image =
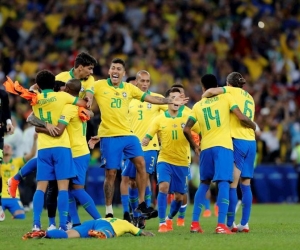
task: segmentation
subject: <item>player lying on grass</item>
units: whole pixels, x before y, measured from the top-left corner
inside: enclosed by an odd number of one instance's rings
[[[71,238],[92,238],[90,237],[104,239],[122,236],[124,233],[129,233],[135,236],[154,236],[154,233],[144,231],[136,227],[127,221],[125,220],[114,218],[103,218],[96,220],[90,220],[83,223],[79,226],[77,226],[67,231],[56,229],[48,231],[29,232],[25,234],[22,238],[24,240],[31,239],[36,238],[34,239],[43,238],[58,239]]]

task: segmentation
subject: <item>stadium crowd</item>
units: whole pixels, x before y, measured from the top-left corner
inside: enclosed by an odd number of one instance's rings
[[[205,73],[212,73],[216,75],[221,86],[225,84],[225,77],[232,71],[241,72],[247,81],[247,89],[253,96],[256,102],[256,121],[261,129],[258,162],[284,162],[289,161],[291,149],[300,141],[299,86],[300,75],[299,68],[299,1],[246,0],[184,1],[158,0],[154,1],[99,1],[69,0],[61,2],[55,1],[3,0],[0,4],[0,33],[2,38],[0,42],[0,81],[4,82],[6,75],[21,82],[26,88],[31,85],[37,72],[42,69],[49,69],[55,74],[72,68],[76,55],[83,50],[87,51],[99,61],[94,70],[94,79],[107,78],[108,64],[113,57],[120,57],[127,62],[127,75],[135,75],[138,70],[145,69],[150,72],[152,80],[151,90],[163,94],[174,83],[181,83],[187,88],[187,94],[190,98],[189,107],[200,99],[202,92],[199,83],[201,75]],[[30,111],[30,106],[20,99],[10,96],[10,104],[17,123],[22,131],[27,127],[25,121]],[[95,131],[97,122],[93,122]]]
[[[221,0],[209,1],[172,1],[168,0],[144,1],[101,1],[69,0],[61,2],[56,1],[2,0],[0,6],[0,82],[4,82],[7,75],[28,87],[33,84],[36,73],[42,69],[49,69],[55,74],[69,70],[73,67],[75,58],[81,51],[87,51],[97,59],[98,63],[94,69],[95,80],[106,78],[111,58],[118,57],[126,61],[127,76],[135,75],[140,69],[146,69],[152,76],[151,90],[163,94],[173,83],[182,83],[186,89],[186,95],[190,97],[190,107],[201,98],[202,92],[199,80],[204,73],[212,73],[217,76],[220,86],[224,86],[226,76],[233,71],[241,72],[247,81],[246,90],[253,95],[256,105],[256,115],[255,120],[261,129],[258,139],[258,163],[281,163],[290,162],[291,151],[300,140],[299,86],[300,82],[299,61],[300,57],[299,30],[299,3],[295,1],[256,0],[230,1]],[[13,143],[15,156],[21,156],[31,142],[27,139],[32,131],[26,120],[31,111],[30,105],[19,97],[10,95],[10,105],[16,130],[10,139]],[[93,108],[96,115],[89,124],[88,136],[96,134],[100,115],[96,104]],[[31,192],[26,191],[29,197],[22,196],[24,205],[28,205],[35,189],[32,185]],[[92,155],[93,163],[98,161],[99,152],[97,148]],[[32,183],[28,177],[26,185]]]

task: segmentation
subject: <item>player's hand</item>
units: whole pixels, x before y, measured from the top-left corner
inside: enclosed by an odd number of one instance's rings
[[[95,136],[91,137],[91,138],[88,142],[89,147],[90,149],[94,149],[95,145],[100,141],[100,137],[96,136]]]
[[[14,129],[15,129],[13,125],[12,124],[8,124],[6,125],[7,133],[11,135],[12,134],[14,133]]]
[[[150,138],[146,137],[144,137],[141,144],[143,145],[141,146],[147,146],[149,144],[150,140]]]
[[[34,135],[34,140],[35,142],[38,138],[38,133],[35,132]]]
[[[84,99],[87,103],[86,102],[86,106],[88,109],[91,108],[92,102],[92,98],[91,98],[87,96],[85,97],[84,98]]]
[[[51,124],[47,122],[46,124],[46,128],[52,137],[58,136],[60,129],[52,124]]]
[[[186,97],[180,96],[175,98],[174,98],[172,102],[174,104],[181,106],[186,104],[187,102],[188,104],[189,98],[190,97]]]
[[[141,235],[144,236],[151,236],[151,237],[155,236],[155,234],[151,232],[146,231],[142,231]]]
[[[33,91],[32,92],[40,90],[39,89],[39,87],[36,82],[35,85],[34,83],[31,87],[30,85],[29,91]]]

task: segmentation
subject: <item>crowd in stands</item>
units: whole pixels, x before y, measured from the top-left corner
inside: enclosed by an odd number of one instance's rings
[[[239,71],[247,81],[246,90],[253,95],[256,102],[256,114],[255,119],[261,130],[258,136],[258,162],[277,163],[289,162],[291,149],[300,141],[300,35],[299,31],[300,9],[299,1],[295,0],[280,1],[276,0],[155,0],[151,1],[135,0],[67,0],[63,1],[49,0],[1,0],[0,5],[0,83],[4,83],[6,75],[28,87],[33,84],[36,73],[42,69],[49,69],[55,74],[72,68],[76,55],[82,51],[87,51],[99,61],[94,71],[95,79],[107,78],[108,67],[112,58],[118,57],[126,60],[127,76],[131,76],[143,68],[150,72],[152,80],[151,90],[163,94],[173,83],[182,83],[187,90],[191,106],[201,98],[200,77],[206,73],[216,74],[221,86],[225,85],[226,76],[233,71]],[[18,125],[22,129],[26,128],[26,118],[31,111],[30,106],[18,97],[10,96],[10,104]],[[97,119],[92,123],[97,130]]]

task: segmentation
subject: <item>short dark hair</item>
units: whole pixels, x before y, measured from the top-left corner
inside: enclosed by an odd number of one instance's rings
[[[76,68],[80,66],[81,64],[83,67],[90,66],[95,66],[97,63],[96,59],[89,54],[85,52],[80,52],[82,53],[79,53],[75,59],[74,67]]]
[[[114,58],[111,63],[111,64],[115,63],[116,65],[116,63],[121,64],[124,68],[125,70],[125,63],[122,59],[118,58]]]
[[[174,84],[170,87],[173,88],[181,88],[185,90],[184,86],[181,84]]]
[[[56,80],[55,83],[53,90],[56,92],[60,91],[60,88],[64,86],[65,86],[65,82]]]
[[[79,93],[81,89],[81,81],[78,79],[71,79],[67,81],[66,86],[70,91],[73,91],[71,92],[75,94],[79,94]]]
[[[36,76],[36,80],[35,80],[41,90],[48,89],[53,89],[55,85],[55,78],[54,74],[50,71],[46,70],[41,70],[43,71],[39,71]]]
[[[165,95],[165,97],[169,97],[171,93],[175,93],[176,92],[181,93],[179,89],[177,88],[172,88],[168,90],[167,91]]]
[[[212,74],[205,74],[201,79],[202,84],[205,89],[213,88],[218,87],[218,82],[216,76]]]
[[[126,80],[125,82],[135,81],[136,79],[136,77],[134,76],[129,76]]]
[[[236,87],[242,88],[243,86],[246,82],[246,81],[243,77],[239,72],[233,72],[229,74],[226,79],[226,83],[227,81],[231,86]]]

